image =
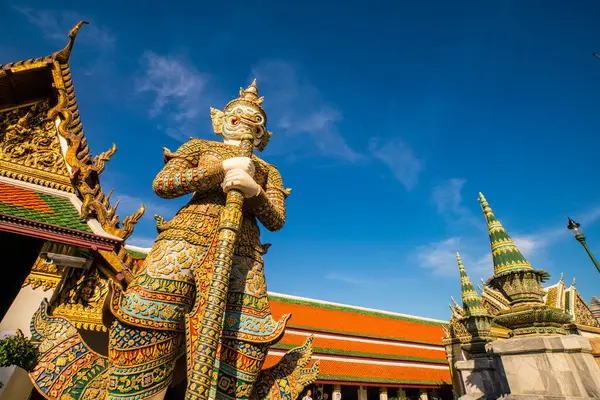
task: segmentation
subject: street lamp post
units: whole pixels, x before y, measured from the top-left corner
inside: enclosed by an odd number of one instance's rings
[[[584,248],[599,272],[600,272],[600,266],[594,256],[589,249],[585,240],[585,237],[582,232],[580,224],[574,221],[570,218],[568,218],[569,223],[567,227],[574,235],[576,240],[580,242]]]

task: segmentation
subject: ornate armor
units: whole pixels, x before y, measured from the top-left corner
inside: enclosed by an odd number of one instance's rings
[[[277,168],[252,155],[254,196],[243,199],[240,192],[235,194],[240,201],[232,207],[221,185],[226,177],[224,161],[239,156],[240,148],[234,141],[249,136],[257,149],[263,149],[272,134],[266,130],[266,117],[254,82],[222,111],[211,109],[215,132],[223,136],[227,144],[193,138],[174,152],[164,149],[165,165],[153,182],[154,191],[163,198],[173,198],[194,193],[191,199],[169,223],[157,216],[158,237],[143,264],[126,290],[111,283],[113,295],[108,304],[115,319],[110,327],[108,359],[92,352],[67,320],[48,316],[43,303],[32,322],[32,331],[42,353],[38,366],[30,375],[40,391],[49,396],[71,396],[63,398],[99,398],[136,400],[147,399],[165,392],[171,383],[178,359],[186,354],[188,383],[186,398],[233,399],[294,398],[306,383],[315,380],[319,363],[304,369],[310,359],[312,338],[302,347],[291,351],[280,363],[268,370],[261,371],[270,345],[282,338],[289,314],[276,321],[271,316],[265,283],[263,257],[269,246],[261,244],[258,222],[271,231],[281,230],[285,222],[285,200],[290,191],[285,189]],[[222,298],[210,294],[218,275],[230,277]],[[221,329],[211,331],[218,344],[213,349],[203,343],[211,323],[215,326],[217,320]],[[86,383],[69,383],[75,370],[86,371]],[[57,354],[66,354],[64,363],[68,367],[49,372],[56,364]],[[234,240],[223,239],[223,229],[236,225]],[[200,361],[209,360],[214,355],[213,369]],[[69,327],[63,335],[52,325]],[[237,223],[231,213],[242,213]],[[228,275],[221,275],[224,267],[229,268]]]

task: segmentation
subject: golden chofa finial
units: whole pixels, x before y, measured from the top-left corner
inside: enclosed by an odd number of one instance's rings
[[[68,37],[69,37],[69,41],[65,48],[55,53],[53,58],[61,64],[66,64],[69,60],[72,48],[76,37],[81,27],[85,24],[89,24],[89,22],[82,20],[76,24],[74,28],[70,31]]]
[[[262,104],[264,100],[264,97],[258,97],[258,89],[256,79],[253,80],[253,81],[246,89],[240,88],[240,90],[238,99],[243,100],[249,101],[258,105]]]

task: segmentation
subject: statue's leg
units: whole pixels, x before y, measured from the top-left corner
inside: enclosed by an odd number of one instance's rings
[[[163,400],[165,397],[167,392],[167,388],[166,387],[163,391],[151,397],[149,400]]]
[[[111,301],[111,310],[116,318],[110,330],[109,353],[110,362],[108,399],[132,400],[151,399],[155,396],[163,396],[172,379],[176,361],[184,352],[184,316],[190,309],[195,299],[195,288],[191,265],[202,256],[202,246],[194,246],[182,241],[169,241],[165,240],[156,243],[146,259],[141,272],[124,292],[116,292]]]
[[[150,399],[166,390],[171,382],[176,360],[182,353],[183,333],[174,331],[161,331],[129,326],[117,320],[111,326],[110,334],[109,355],[110,361],[108,391],[108,399],[133,400]]]
[[[249,398],[255,383],[261,370],[268,351],[269,345],[265,344],[253,344],[237,340],[222,339],[220,345],[218,358],[216,362],[216,367],[219,371],[218,375],[214,384],[216,388],[216,394],[215,398],[219,400],[230,400],[235,399],[244,400]]]
[[[284,316],[280,321],[275,321],[271,315],[268,300],[262,259],[258,257],[249,257],[235,256],[233,261],[227,308],[224,320],[224,327],[218,357],[218,364],[219,372],[212,386],[216,388],[216,399],[248,399],[266,358],[269,346],[282,336],[288,316]]]

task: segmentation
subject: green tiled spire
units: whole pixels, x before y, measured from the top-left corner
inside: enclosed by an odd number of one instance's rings
[[[466,272],[459,253],[456,254],[458,264],[461,282],[462,300],[463,308],[466,317],[487,315],[487,312],[482,305],[480,297],[474,288],[469,277]]]
[[[479,192],[479,201],[487,222],[492,252],[494,267],[494,276],[508,272],[527,270],[534,270],[527,261],[501,224],[496,218],[483,194]]]

